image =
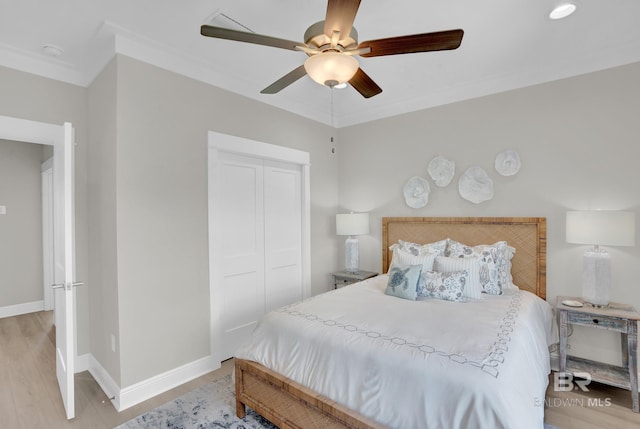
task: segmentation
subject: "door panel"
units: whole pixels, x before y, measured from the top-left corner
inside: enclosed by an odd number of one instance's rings
[[[301,197],[301,173],[299,165],[279,162],[265,161],[264,174],[265,204],[265,277],[266,311],[270,311],[284,305],[299,301],[302,297],[302,275],[301,256],[302,252]]]
[[[238,346],[244,342],[264,313],[264,229],[262,161],[256,159],[228,154],[221,154],[218,188],[220,197],[219,214],[222,224],[221,249],[223,274],[222,279],[223,300],[222,313],[222,359],[232,357]]]

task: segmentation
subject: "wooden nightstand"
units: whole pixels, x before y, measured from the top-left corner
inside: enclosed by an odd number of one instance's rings
[[[561,296],[555,301],[559,319],[560,357],[559,368],[560,372],[582,372],[589,373],[594,381],[630,390],[632,398],[632,408],[634,412],[639,412],[637,343],[637,328],[640,315],[632,306],[618,303],[610,303],[606,308],[596,308],[585,302],[580,298]],[[572,324],[620,332],[621,338],[622,367],[601,363],[586,359],[567,355],[568,324]],[[562,304],[566,299],[583,303],[583,307],[573,307]]]
[[[345,271],[341,271],[332,273],[334,289],[341,287],[360,281],[377,276],[379,274],[375,272],[359,271],[354,273]]]

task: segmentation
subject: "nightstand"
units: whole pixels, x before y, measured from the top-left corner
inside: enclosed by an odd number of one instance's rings
[[[334,289],[341,287],[360,281],[377,276],[379,274],[375,272],[362,271],[354,272],[340,271],[332,273]]]
[[[632,408],[634,412],[639,412],[637,343],[637,326],[640,315],[632,306],[613,302],[603,308],[598,308],[586,303],[580,298],[573,297],[559,296],[556,302],[559,320],[560,357],[559,368],[560,372],[584,372],[589,374],[594,381],[630,390],[632,398]],[[586,359],[567,355],[568,324],[578,325],[617,332],[621,334],[622,367],[601,363]],[[576,301],[582,303],[583,307],[572,307],[561,303],[566,300]]]

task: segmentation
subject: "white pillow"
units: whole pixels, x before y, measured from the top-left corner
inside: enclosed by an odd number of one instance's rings
[[[475,299],[481,299],[482,285],[480,282],[480,262],[478,258],[471,257],[465,258],[453,258],[441,256],[435,257],[434,271],[446,273],[461,271],[468,271],[468,284],[465,286],[464,291],[465,296]]]
[[[397,244],[401,249],[416,255],[430,253],[436,253],[441,256],[445,256],[446,248],[447,250],[448,239],[444,239],[439,241],[425,244],[421,244],[403,241],[404,240],[399,240]]]
[[[421,265],[422,271],[432,271],[435,259],[437,255],[433,253],[413,254],[401,249],[397,244],[390,247],[393,251],[392,260],[389,269],[395,265],[398,266],[402,266]]]

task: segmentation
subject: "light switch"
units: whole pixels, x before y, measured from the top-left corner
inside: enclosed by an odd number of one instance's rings
[[[0,215],[6,215],[6,206],[4,205],[0,205]]]

